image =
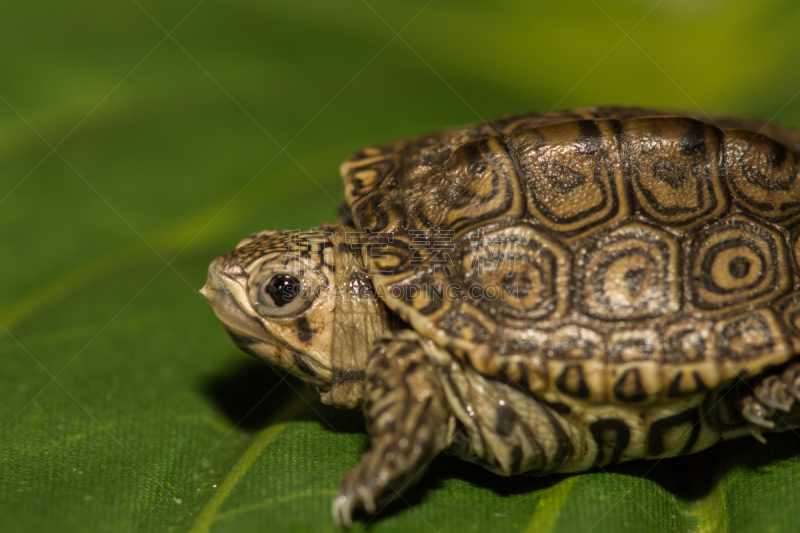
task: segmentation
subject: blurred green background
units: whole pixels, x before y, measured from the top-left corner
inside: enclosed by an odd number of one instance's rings
[[[303,385],[240,353],[227,338],[197,290],[205,281],[207,264],[251,232],[266,228],[308,228],[333,217],[341,190],[337,164],[361,146],[509,113],[604,104],[637,105],[756,117],[800,128],[800,4],[794,1],[696,0],[598,0],[543,3],[461,1],[229,2],[132,0],[119,2],[8,2],[0,9],[0,531],[334,531],[328,509],[341,475],[356,464],[367,443],[360,415],[324,408]],[[768,448],[747,438],[691,457],[623,465],[609,472],[535,479],[504,479],[446,457],[436,459],[423,482],[367,525],[368,531],[435,531],[633,532],[800,531],[800,438],[791,433],[768,437]]]

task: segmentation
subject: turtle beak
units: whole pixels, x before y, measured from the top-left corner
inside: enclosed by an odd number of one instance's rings
[[[258,337],[263,332],[257,320],[248,314],[245,309],[248,300],[245,284],[241,280],[247,278],[241,266],[237,263],[227,262],[225,256],[219,256],[209,265],[207,282],[200,292],[208,301],[212,309],[225,328],[231,333],[238,336]]]
[[[208,301],[213,306],[215,294],[219,292],[219,280],[220,264],[222,261],[222,257],[217,257],[209,266],[208,271],[207,282],[199,291]]]
[[[208,283],[202,287],[199,291],[207,300],[211,300],[212,296],[213,289],[209,288]]]

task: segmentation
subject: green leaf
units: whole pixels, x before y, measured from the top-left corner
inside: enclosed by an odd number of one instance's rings
[[[684,108],[714,114],[749,115],[800,127],[799,8],[795,2],[605,0],[540,4],[463,2],[161,2],[18,2],[0,7],[0,345],[0,531],[334,531],[328,510],[339,481],[368,445],[360,414],[326,409],[306,386],[235,350],[199,293],[208,263],[251,232],[265,228],[308,228],[333,217],[341,190],[337,164],[360,146],[513,112],[605,104]],[[747,439],[723,444],[696,456],[623,465],[609,471],[542,478],[503,478],[445,456],[436,459],[420,484],[368,522],[369,531],[430,531],[634,532],[798,531],[800,438],[793,432],[768,437],[768,447]]]

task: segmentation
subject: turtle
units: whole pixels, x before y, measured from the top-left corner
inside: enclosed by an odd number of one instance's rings
[[[266,230],[251,235],[211,263],[203,293],[237,347],[303,379],[317,389],[322,402],[344,408],[362,407],[371,443],[358,465],[345,476],[331,505],[334,522],[350,527],[355,511],[371,514],[409,487],[441,451],[505,475],[566,473],[599,470],[633,459],[655,459],[697,452],[723,440],[796,428],[800,422],[800,133],[756,121],[620,107],[594,107],[566,111],[504,116],[495,120],[363,148],[341,165],[344,193],[336,223],[324,223],[307,231]]]

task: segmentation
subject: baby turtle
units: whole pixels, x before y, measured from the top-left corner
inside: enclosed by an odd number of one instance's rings
[[[715,119],[626,108],[590,108],[556,113],[515,116],[362,149],[340,167],[346,188],[339,223],[301,232],[266,231],[248,236],[235,250],[212,261],[203,292],[236,346],[315,385],[325,403],[352,408],[362,405],[372,443],[357,467],[346,475],[333,502],[333,520],[348,526],[357,507],[374,514],[377,505],[400,494],[442,450],[503,475],[579,472],[640,458],[661,458],[700,451],[721,440],[800,426],[800,315],[800,133],[743,120]]]

